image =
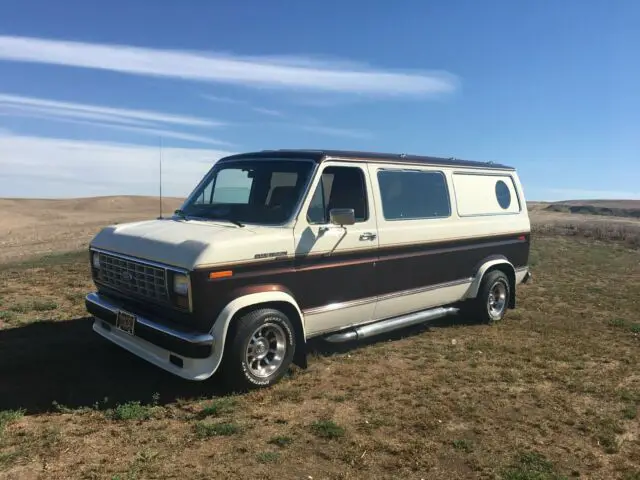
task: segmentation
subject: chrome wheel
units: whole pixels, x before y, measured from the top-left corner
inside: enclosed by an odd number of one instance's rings
[[[274,323],[266,323],[257,328],[251,336],[245,354],[245,362],[251,374],[259,378],[266,378],[273,374],[282,364],[286,353],[287,337],[283,329],[278,325]]]
[[[507,302],[507,286],[503,282],[499,281],[490,288],[487,304],[489,315],[493,318],[500,318],[504,312]]]

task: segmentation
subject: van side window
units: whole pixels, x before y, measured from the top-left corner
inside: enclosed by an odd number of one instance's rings
[[[354,208],[356,222],[365,222],[368,218],[368,210],[366,194],[365,178],[362,169],[355,167],[336,167],[325,168],[311,200],[307,215],[307,219],[310,224],[325,224],[329,222],[329,210],[336,208]]]
[[[451,213],[450,199],[445,176],[442,172],[432,171],[380,170],[377,175],[382,203],[383,212],[385,220],[400,220],[449,217]]]

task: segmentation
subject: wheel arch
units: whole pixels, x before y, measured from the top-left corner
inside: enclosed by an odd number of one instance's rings
[[[497,270],[502,271],[507,277],[509,281],[509,285],[510,295],[508,307],[512,309],[515,308],[516,294],[516,275],[514,266],[504,255],[496,255],[484,259],[475,269],[475,275],[467,294],[467,298],[476,298],[483,279],[486,274],[492,271]]]
[[[212,332],[216,341],[217,362],[216,369],[218,368],[223,358],[228,337],[233,331],[234,320],[253,310],[264,308],[272,308],[282,311],[292,322],[295,332],[297,341],[294,362],[302,368],[306,368],[306,334],[304,322],[304,316],[293,295],[285,289],[276,289],[270,286],[267,290],[244,293],[230,301],[223,309],[215,320]]]

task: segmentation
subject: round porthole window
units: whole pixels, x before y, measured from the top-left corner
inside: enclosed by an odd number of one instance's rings
[[[510,207],[511,201],[511,193],[507,185],[504,181],[500,180],[496,183],[495,191],[498,202],[501,208],[506,210]]]

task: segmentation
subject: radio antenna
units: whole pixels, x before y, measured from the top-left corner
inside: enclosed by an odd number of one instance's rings
[[[162,137],[160,137],[159,140],[159,215],[159,219],[162,219],[163,210],[162,199],[162,146],[163,148],[162,141]]]

